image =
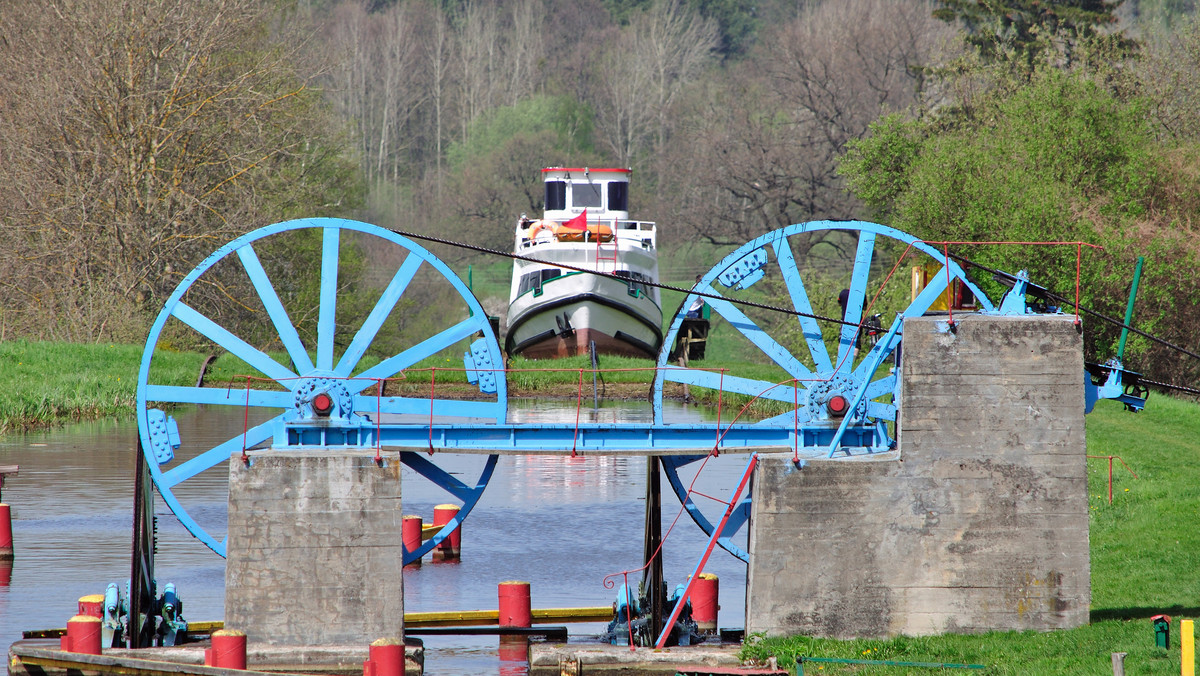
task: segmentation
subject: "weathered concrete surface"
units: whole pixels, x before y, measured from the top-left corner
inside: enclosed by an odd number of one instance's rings
[[[946,332],[944,317],[905,321],[899,451],[869,460],[813,462],[798,470],[787,457],[764,457],[755,475],[747,598],[747,632],[857,637],[1077,627],[1088,622],[1090,579],[1081,339],[1070,317],[997,317],[958,315],[958,333]]]
[[[262,644],[319,646],[369,643],[378,638],[403,636],[401,468],[397,458],[386,459],[380,468],[369,454],[252,452],[248,468],[236,453],[231,459],[226,573],[225,626],[246,632],[249,645]]]

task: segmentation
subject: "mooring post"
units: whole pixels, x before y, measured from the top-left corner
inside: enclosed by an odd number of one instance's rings
[[[649,597],[651,624],[651,635],[657,636],[661,631],[665,607],[665,584],[663,579],[661,521],[661,483],[659,467],[660,461],[659,456],[649,455],[647,459],[647,483],[645,507],[644,563],[643,584]]]

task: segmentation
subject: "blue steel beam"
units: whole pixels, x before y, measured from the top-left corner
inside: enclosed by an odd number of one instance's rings
[[[827,427],[803,426],[797,431],[794,426],[771,426],[740,424],[719,427],[713,424],[665,425],[602,423],[560,424],[373,424],[365,420],[357,425],[329,425],[296,421],[279,424],[273,440],[273,448],[298,450],[329,449],[438,450],[448,452],[519,454],[568,454],[572,453],[643,454],[707,453],[719,445],[719,452],[747,452],[766,449],[801,453],[807,457],[818,457],[829,448],[839,430],[837,424]],[[875,425],[848,425],[841,435],[841,444],[853,455],[884,451],[888,448],[874,446]]]

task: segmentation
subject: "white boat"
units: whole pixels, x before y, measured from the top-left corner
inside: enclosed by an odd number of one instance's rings
[[[508,353],[536,359],[588,354],[590,343],[594,342],[598,353],[656,358],[662,342],[662,314],[659,289],[644,282],[658,283],[656,228],[653,222],[629,220],[628,211],[630,169],[544,168],[545,206],[543,217],[535,220],[522,215],[516,227],[514,253],[537,260],[514,260],[505,346]]]

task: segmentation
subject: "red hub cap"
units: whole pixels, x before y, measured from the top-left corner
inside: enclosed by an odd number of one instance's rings
[[[834,395],[828,402],[828,408],[831,414],[839,417],[846,414],[848,407],[848,402],[842,395]]]
[[[329,416],[333,409],[333,399],[329,394],[322,392],[313,397],[312,402],[312,406],[315,413],[321,416]]]

